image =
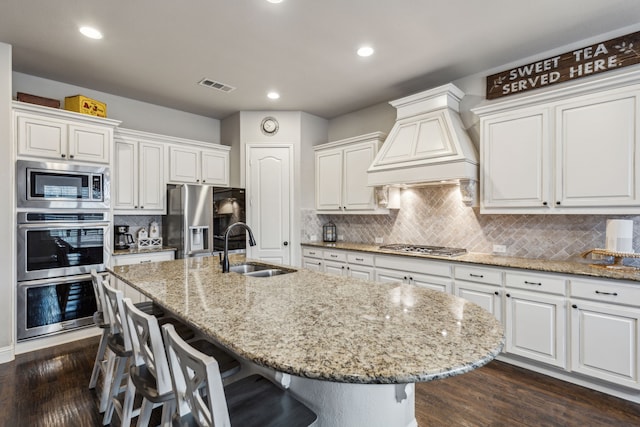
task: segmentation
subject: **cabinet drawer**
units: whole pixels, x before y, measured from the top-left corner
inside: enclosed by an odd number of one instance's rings
[[[346,262],[347,258],[347,256],[346,252],[341,251],[329,250],[325,250],[324,253],[324,259],[327,260]]]
[[[462,266],[455,266],[455,279],[482,283],[499,286],[502,284],[502,272],[498,270],[487,269],[485,268]]]
[[[373,255],[360,253],[347,253],[347,260],[349,264],[358,264],[362,265],[373,266],[374,260]]]
[[[318,258],[322,258],[323,256],[323,250],[319,249],[311,248],[303,248],[303,256],[305,257]]]
[[[570,279],[570,296],[573,298],[580,298],[604,302],[635,306],[640,306],[640,284],[633,284],[617,283],[614,281],[594,280]]]
[[[523,289],[561,295],[565,295],[566,293],[565,279],[546,275],[509,273],[507,272],[505,278],[505,283],[507,287]]]
[[[174,253],[170,251],[165,251],[161,252],[158,252],[146,254],[121,255],[112,257],[114,265],[125,265],[140,264],[172,260],[174,259]]]
[[[451,277],[451,268],[449,264],[428,259],[406,256],[384,256],[378,255],[375,259],[375,263],[376,267],[380,267],[408,272],[413,272],[436,276]]]

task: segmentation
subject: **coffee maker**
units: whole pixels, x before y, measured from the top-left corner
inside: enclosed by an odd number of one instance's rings
[[[116,225],[114,228],[115,239],[114,240],[114,249],[119,250],[129,249],[130,245],[134,244],[134,240],[131,234],[129,234],[129,225]]]

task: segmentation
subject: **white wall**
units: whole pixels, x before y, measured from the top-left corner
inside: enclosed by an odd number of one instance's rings
[[[60,100],[62,109],[64,105],[64,97],[80,94],[98,100],[107,104],[107,117],[121,121],[120,127],[195,140],[216,143],[220,143],[220,120],[210,118],[114,95],[21,73],[13,72],[13,91],[12,95],[15,100],[16,92],[22,92]]]
[[[4,202],[0,211],[0,239],[3,243],[0,247],[0,297],[0,363],[13,359],[14,329],[15,291],[16,285],[14,269],[15,261],[15,228],[14,205],[15,201],[14,190],[13,141],[11,128],[12,50],[10,45],[0,43],[0,192],[3,196]]]
[[[367,108],[336,117],[329,121],[328,138],[327,142],[340,140],[356,136],[379,131],[387,133],[391,130],[396,118],[396,109],[387,102],[367,107]]]

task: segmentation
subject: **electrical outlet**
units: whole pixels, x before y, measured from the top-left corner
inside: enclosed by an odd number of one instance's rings
[[[338,234],[338,237],[337,235],[339,241],[344,241],[344,235],[340,234]]]
[[[493,247],[493,253],[506,253],[506,245],[498,245],[494,244]]]
[[[382,244],[384,240],[383,237],[375,237],[375,243],[378,244]]]
[[[310,235],[310,241],[314,242],[318,240],[318,239],[317,235]]]

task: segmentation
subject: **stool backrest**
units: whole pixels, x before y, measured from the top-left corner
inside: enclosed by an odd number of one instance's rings
[[[178,416],[182,416],[190,412],[200,426],[229,427],[230,423],[229,415],[221,377],[217,361],[212,357],[199,352],[183,340],[177,333],[173,325],[167,324],[162,327],[173,387],[177,402],[176,408]],[[203,399],[202,388],[206,389],[206,397]]]
[[[123,292],[115,289],[110,286],[106,280],[102,280],[101,284],[102,284],[109,321],[111,334],[121,334],[124,342],[125,351],[132,351],[132,347],[130,338],[130,334],[128,330],[127,324],[124,317]]]
[[[90,274],[91,274],[94,293],[96,301],[97,311],[102,312],[103,314],[104,323],[108,323],[108,315],[105,309],[104,294],[103,289],[101,285],[101,281],[107,279],[104,279],[99,275],[95,269],[91,269]]]
[[[158,394],[164,394],[172,391],[171,375],[169,370],[167,358],[160,328],[156,317],[145,313],[136,307],[129,298],[124,298],[124,308],[125,318],[131,341],[133,354],[133,363],[138,366],[145,365],[148,371],[155,377],[157,390]]]

